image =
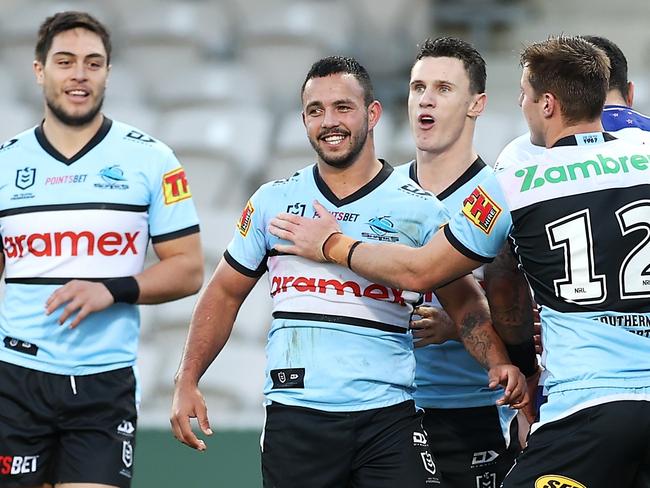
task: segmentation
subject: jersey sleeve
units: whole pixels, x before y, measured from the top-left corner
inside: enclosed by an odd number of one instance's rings
[[[185,171],[176,157],[170,152],[161,166],[160,174],[154,175],[152,185],[152,197],[149,212],[149,228],[152,242],[157,243],[195,233],[199,231],[199,222]]]
[[[424,236],[421,245],[423,245],[430,241],[433,236],[450,221],[451,215],[448,209],[443,203],[436,199],[434,201],[433,210],[428,214],[428,218],[423,227],[424,229]]]
[[[249,277],[259,277],[266,272],[267,250],[266,227],[266,221],[261,210],[262,190],[258,190],[249,200],[243,210],[232,239],[224,254],[224,259],[236,270]]]
[[[444,231],[449,242],[460,252],[471,259],[482,262],[491,262],[498,253],[509,235],[512,224],[512,220],[506,199],[494,174],[489,174],[472,192],[464,201],[461,210],[453,215],[448,226],[445,226]]]

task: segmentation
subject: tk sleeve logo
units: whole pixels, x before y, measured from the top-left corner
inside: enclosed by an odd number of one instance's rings
[[[164,204],[169,205],[192,197],[184,169],[182,168],[178,168],[164,174],[162,180],[164,199]]]
[[[240,233],[244,237],[246,237],[252,223],[252,216],[255,210],[250,200],[249,199],[246,206],[243,210],[240,218],[237,223],[237,227]]]

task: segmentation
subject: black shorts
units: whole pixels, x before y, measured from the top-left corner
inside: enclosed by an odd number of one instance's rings
[[[581,410],[563,419],[543,425],[529,436],[528,444],[504,482],[503,488],[585,488],[647,488],[650,484],[650,401],[616,401]]]
[[[266,421],[262,439],[262,469],[265,488],[442,488],[436,465],[429,452],[427,438],[421,423],[422,413],[416,409],[412,400],[392,406],[362,411],[346,412],[329,412],[274,403],[266,406]]]
[[[132,368],[124,368],[104,373],[72,377],[64,375],[46,373],[0,362],[0,486],[8,488],[37,486],[43,483],[96,483],[128,488],[131,481],[136,428],[135,379]]]
[[[438,464],[446,485],[455,488],[497,488],[513,464],[520,450],[516,417],[510,422],[510,438],[507,446],[504,437],[496,405],[483,407],[451,409],[425,409],[423,424],[428,436],[432,452]]]

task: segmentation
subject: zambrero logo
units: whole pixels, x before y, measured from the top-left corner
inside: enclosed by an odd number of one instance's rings
[[[525,192],[531,189],[539,188],[547,184],[555,184],[582,179],[587,179],[604,175],[630,172],[630,168],[640,171],[648,171],[649,159],[645,155],[636,154],[615,158],[603,156],[602,154],[597,154],[596,159],[579,162],[548,167],[542,172],[538,172],[538,165],[525,167],[516,171],[515,176],[523,179],[519,192]]]
[[[479,185],[473,191],[471,195],[464,199],[462,211],[465,216],[477,227],[487,234],[491,232],[493,226],[502,210]]]
[[[131,233],[107,232],[97,236],[92,231],[82,231],[78,232],[68,231],[67,232],[41,233],[36,233],[28,235],[5,236],[3,239],[4,251],[7,258],[19,258],[29,254],[38,257],[78,256],[81,251],[85,255],[91,256],[97,253],[106,256],[133,254],[137,256],[136,239],[140,232]]]
[[[570,478],[558,475],[546,475],[539,478],[535,481],[535,488],[586,488],[586,486]]]
[[[301,292],[325,294],[332,293],[341,296],[346,293],[351,293],[357,297],[364,297],[382,301],[387,301],[393,303],[397,303],[402,306],[406,305],[402,290],[391,288],[378,284],[372,283],[365,287],[363,287],[358,283],[349,280],[344,282],[334,279],[328,279],[311,277],[281,276],[276,276],[272,278],[271,289],[271,297],[281,293],[286,293],[290,286],[293,291]]]
[[[183,168],[178,168],[163,175],[163,189],[165,204],[168,205],[190,198],[192,196],[189,187],[185,172]]]
[[[255,210],[250,200],[249,199],[246,206],[242,212],[240,219],[237,224],[237,227],[240,233],[245,238],[251,226],[252,220],[252,216]]]

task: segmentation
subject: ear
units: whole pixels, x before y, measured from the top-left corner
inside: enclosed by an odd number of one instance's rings
[[[306,117],[304,111],[301,111],[301,115],[302,121],[304,126],[306,127]]]
[[[379,101],[375,100],[369,105],[367,110],[368,116],[368,131],[372,131],[377,124],[381,116],[383,109]]]
[[[473,96],[473,100],[471,103],[467,114],[469,117],[476,118],[482,114],[486,107],[487,103],[487,97],[486,93],[481,93]]]
[[[552,93],[547,93],[543,94],[541,102],[542,102],[542,106],[543,116],[546,118],[551,118],[557,111],[559,114],[559,102]]]
[[[33,64],[33,69],[35,76],[37,84],[41,85],[43,84],[44,76],[43,72],[44,68],[43,64],[39,61],[34,59]]]
[[[113,66],[109,64],[107,67],[107,76],[105,84],[105,87],[107,87],[109,83],[111,69],[112,67]]]
[[[635,87],[633,82],[632,81],[628,81],[627,85],[628,91],[627,97],[625,99],[626,105],[631,108],[633,107],[634,93],[634,89]]]

